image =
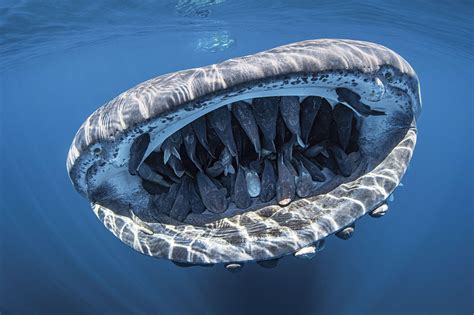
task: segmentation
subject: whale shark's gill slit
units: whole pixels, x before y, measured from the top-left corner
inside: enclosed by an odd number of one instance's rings
[[[137,161],[141,159],[150,139],[146,133],[136,139],[130,149],[130,174],[140,176],[142,188],[152,196],[151,216],[164,223],[178,224],[183,223],[201,225],[232,215],[260,208],[271,201],[284,206],[297,199],[316,195],[322,192],[325,185],[332,182],[335,176],[347,178],[353,174],[362,159],[358,143],[360,120],[352,109],[341,103],[336,103],[333,107],[325,98],[317,96],[300,97],[294,96],[264,97],[235,102],[218,108],[183,126],[167,138],[148,155],[138,168]]]

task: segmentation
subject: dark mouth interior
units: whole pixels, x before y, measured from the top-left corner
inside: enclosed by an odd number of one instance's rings
[[[248,101],[239,101],[212,111],[180,129],[165,140],[160,147],[151,153],[140,166],[137,173],[141,178],[142,186],[152,197],[152,216],[162,223],[201,223],[259,208],[268,204],[287,205],[294,200],[320,194],[324,187],[334,178],[347,178],[352,174],[360,160],[359,145],[359,122],[353,110],[339,102],[332,107],[326,99],[316,96],[302,98],[296,96],[256,98]]]

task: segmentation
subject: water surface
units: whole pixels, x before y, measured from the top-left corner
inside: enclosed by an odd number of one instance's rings
[[[473,102],[473,1],[409,1],[394,3],[383,1],[230,1],[214,0],[142,2],[120,1],[89,1],[51,2],[26,0],[22,1],[3,1],[0,5],[0,210],[0,313],[5,314],[268,314],[470,314],[473,310],[474,275],[473,242]],[[97,220],[86,201],[73,190],[65,169],[66,153],[78,127],[98,106],[138,83],[161,74],[214,63],[296,41],[326,37],[359,39],[377,42],[398,52],[412,64],[420,77],[424,108],[420,118],[418,143],[412,163],[390,206],[391,212],[380,221],[365,217],[359,222],[353,239],[346,242],[330,237],[325,250],[311,262],[285,258],[275,270],[266,270],[252,264],[236,275],[226,272],[223,267],[180,269],[168,262],[143,256],[120,242]]]

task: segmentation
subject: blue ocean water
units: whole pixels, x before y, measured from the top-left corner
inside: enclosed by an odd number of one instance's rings
[[[132,2],[123,0],[89,1],[1,1],[0,6],[0,314],[471,314],[474,310],[473,160],[474,46],[474,1],[469,1],[327,1],[261,1],[201,0]],[[356,235],[348,242],[329,237],[324,251],[310,262],[284,258],[277,269],[265,270],[251,263],[240,274],[230,274],[221,266],[210,268],[178,268],[169,262],[144,256],[123,244],[104,228],[83,198],[73,190],[64,166],[68,148],[80,124],[99,106],[125,90],[149,78],[186,68],[202,66],[296,41],[328,37],[367,40],[382,44],[396,51],[409,61],[419,75],[424,106],[419,122],[419,137],[413,160],[400,188],[396,191],[387,216],[379,220],[364,218],[357,223]]]

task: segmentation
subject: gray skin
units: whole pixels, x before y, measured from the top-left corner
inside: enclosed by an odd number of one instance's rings
[[[240,166],[238,169],[234,186],[234,202],[237,207],[241,209],[245,209],[249,207],[251,205],[252,201],[248,191],[246,179],[245,174],[244,168]]]
[[[352,124],[352,120],[354,116],[352,110],[346,106],[340,103],[335,105],[333,112],[333,117],[336,123],[338,133],[339,141],[343,150],[346,150],[347,146],[348,146],[351,134]]]
[[[366,117],[370,115],[375,116],[385,115],[385,113],[381,111],[373,110],[368,106],[360,101],[362,97],[356,93],[347,88],[336,88],[336,92],[338,96],[338,101],[347,103],[353,107],[360,114]]]
[[[228,202],[225,195],[214,183],[208,176],[201,172],[198,172],[196,176],[197,183],[200,195],[204,205],[210,211],[214,213],[221,213],[225,211],[228,206]]]
[[[294,253],[337,232],[378,207],[397,186],[406,171],[416,143],[416,120],[421,110],[421,103],[418,80],[414,71],[404,59],[386,47],[363,41],[325,39],[299,42],[241,58],[234,58],[219,64],[167,74],[147,81],[121,94],[94,112],[79,129],[71,145],[67,161],[67,170],[75,189],[90,202],[95,214],[116,237],[143,254],[189,264],[236,263],[240,266],[245,261],[273,259]],[[274,201],[239,214],[212,216],[206,225],[194,225],[188,222],[177,224],[166,224],[149,217],[150,195],[143,189],[139,176],[131,176],[128,169],[131,157],[130,147],[137,137],[145,133],[150,133],[150,143],[144,154],[145,158],[174,131],[214,109],[237,101],[263,97],[297,95],[303,98],[312,95],[337,100],[336,88],[347,88],[360,96],[360,102],[375,110],[385,112],[386,116],[373,116],[360,120],[360,140],[361,162],[350,177],[335,176],[330,185],[324,185],[320,195],[312,195],[283,207],[275,206]],[[136,217],[145,222],[149,229],[144,227]]]
[[[279,205],[284,206],[288,205],[295,197],[295,191],[296,189],[295,184],[295,180],[294,176],[290,171],[284,161],[284,157],[280,153],[277,160],[278,176],[276,187],[276,191],[277,201]]]
[[[182,138],[181,133],[182,132],[178,131],[174,133],[164,141],[161,147],[161,148],[164,153],[164,163],[167,164],[171,155],[175,156],[178,159],[180,159],[180,155],[178,151],[178,149],[182,143]]]
[[[135,139],[130,148],[129,173],[132,175],[136,175],[137,173],[138,168],[143,157],[149,144],[150,140],[150,136],[148,133],[144,133]]]
[[[287,96],[281,97],[280,104],[280,109],[281,115],[288,129],[292,134],[296,136],[296,139],[299,145],[303,147],[304,144],[301,138],[300,115],[300,106],[299,97],[295,96]]]
[[[313,125],[314,120],[318,112],[321,105],[322,99],[321,97],[309,96],[311,97],[306,97],[303,101],[300,106],[300,116],[301,134],[301,138],[304,144],[308,144],[308,138]]]
[[[226,107],[222,107],[214,111],[209,114],[209,122],[218,136],[221,141],[227,148],[233,157],[237,157],[237,150],[232,130],[231,123],[231,118],[230,111]]]
[[[213,158],[214,156],[212,151],[210,150],[207,137],[207,125],[206,120],[204,116],[203,116],[191,122],[191,125],[198,141],[207,151]]]
[[[278,105],[281,98],[275,97],[269,97],[267,98],[255,98],[252,103],[252,109],[254,117],[259,128],[262,133],[264,142],[262,147],[268,151],[272,152],[276,152],[274,141],[276,134],[276,123],[278,115]]]
[[[242,128],[245,132],[252,143],[256,152],[259,156],[261,152],[261,146],[259,133],[257,125],[251,109],[249,104],[245,102],[240,101],[232,104],[232,112]]]
[[[264,167],[262,175],[261,184],[261,190],[259,198],[262,202],[266,203],[273,199],[276,193],[276,177],[274,168],[271,162],[267,158],[264,161]]]
[[[197,141],[191,125],[186,125],[182,130],[183,141],[185,146],[186,152],[189,158],[193,163],[199,171],[202,171],[202,167],[197,157],[196,150]]]

